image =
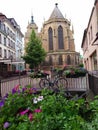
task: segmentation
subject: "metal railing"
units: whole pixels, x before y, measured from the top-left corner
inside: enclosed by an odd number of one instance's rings
[[[89,83],[89,87],[92,91],[94,94],[95,95],[97,95],[98,93],[98,76],[92,73],[89,73],[88,75]]]

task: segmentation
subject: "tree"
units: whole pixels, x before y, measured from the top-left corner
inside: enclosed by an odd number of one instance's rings
[[[30,69],[34,69],[34,68],[39,66],[40,65],[42,61],[44,61],[46,56],[46,52],[45,51],[43,47],[42,49],[42,44],[41,40],[37,37],[33,29],[28,43],[25,49],[26,53],[22,58],[24,59],[27,64],[29,64]]]

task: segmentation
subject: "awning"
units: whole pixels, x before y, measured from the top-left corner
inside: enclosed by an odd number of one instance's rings
[[[26,62],[24,61],[12,61],[11,64],[24,64]]]
[[[8,60],[0,59],[0,64],[1,62],[4,63],[11,63],[11,60]]]
[[[14,61],[2,59],[0,59],[0,63],[11,64],[24,64],[26,62],[24,61]]]

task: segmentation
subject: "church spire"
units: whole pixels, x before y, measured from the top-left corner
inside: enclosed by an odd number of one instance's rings
[[[55,3],[55,6],[58,7],[58,3]]]
[[[31,24],[34,24],[34,17],[32,13],[31,18]]]

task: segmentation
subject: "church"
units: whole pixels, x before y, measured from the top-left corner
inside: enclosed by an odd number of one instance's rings
[[[68,19],[64,18],[64,17],[58,7],[58,4],[56,3],[54,8],[48,20],[44,22],[40,32],[38,32],[38,27],[34,21],[33,16],[31,16],[31,21],[29,24],[28,22],[27,31],[25,34],[24,39],[24,45],[26,46],[29,40],[32,30],[33,28],[37,36],[41,39],[42,43],[42,47],[44,48],[47,53],[47,55],[44,62],[41,64],[41,68],[43,69],[47,69],[53,67],[63,68],[65,65],[70,66],[74,66],[74,67],[79,65],[80,63],[80,53],[75,51],[75,46],[74,39],[73,34],[74,36],[74,32],[73,27],[71,30],[71,23]]]

